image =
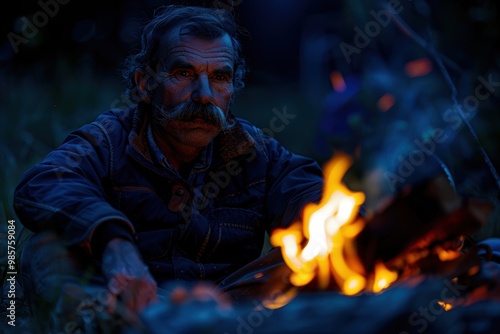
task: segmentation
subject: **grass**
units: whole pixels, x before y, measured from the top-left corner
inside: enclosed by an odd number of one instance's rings
[[[107,76],[100,76],[88,68],[76,70],[64,61],[57,61],[55,70],[50,70],[41,65],[35,65],[23,74],[4,73],[0,86],[3,96],[3,108],[0,114],[0,164],[1,168],[0,189],[0,246],[2,250],[0,260],[0,278],[5,282],[7,271],[7,248],[7,220],[16,220],[16,250],[18,254],[16,264],[19,265],[19,252],[22,248],[22,242],[20,234],[22,227],[13,208],[13,193],[24,172],[41,160],[53,149],[57,147],[69,132],[87,122],[91,121],[101,112],[108,108],[113,100],[121,95],[120,81]],[[18,286],[16,290],[16,320],[19,325],[27,311],[23,302],[22,289]],[[4,307],[8,301],[4,290],[0,297],[0,317],[5,318]]]

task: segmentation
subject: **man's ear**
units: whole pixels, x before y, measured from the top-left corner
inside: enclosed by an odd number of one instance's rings
[[[138,90],[139,95],[143,101],[148,102],[150,101],[150,96],[151,92],[149,89],[148,80],[148,76],[146,76],[143,72],[137,71],[136,71],[134,75],[136,86]]]

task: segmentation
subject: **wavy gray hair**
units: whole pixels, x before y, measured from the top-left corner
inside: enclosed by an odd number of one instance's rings
[[[209,39],[219,38],[227,34],[231,39],[234,51],[233,98],[244,88],[244,79],[247,69],[244,59],[241,54],[242,49],[238,38],[239,28],[230,12],[226,10],[193,6],[170,5],[159,8],[150,22],[144,27],[141,40],[141,48],[137,53],[130,56],[125,60],[122,74],[127,82],[127,88],[126,93],[131,100],[137,103],[145,97],[137,86],[134,73],[139,72],[150,75],[150,80],[155,80],[161,65],[160,51],[161,41],[171,28],[180,27],[181,34]]]

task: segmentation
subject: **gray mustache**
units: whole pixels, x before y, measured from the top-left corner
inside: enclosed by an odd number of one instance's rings
[[[210,103],[208,104],[202,104],[192,101],[187,101],[180,104],[174,108],[166,111],[163,107],[155,106],[156,110],[155,114],[157,122],[163,126],[167,126],[170,121],[184,121],[188,122],[196,119],[200,119],[209,124],[213,125],[220,130],[224,130],[229,128],[234,124],[228,122],[227,118],[222,109],[215,105]]]

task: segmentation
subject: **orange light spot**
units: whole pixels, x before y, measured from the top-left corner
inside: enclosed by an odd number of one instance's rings
[[[432,71],[432,65],[431,61],[427,58],[421,58],[408,62],[405,66],[405,71],[408,77],[417,77],[424,76],[428,74]]]
[[[385,267],[386,266],[382,263],[380,262],[376,264],[375,271],[375,277],[374,281],[373,292],[377,293],[385,289],[392,283],[397,279],[398,275],[396,272],[391,271]]]
[[[393,95],[389,93],[386,93],[378,100],[377,105],[378,109],[383,112],[385,112],[389,110],[395,103],[395,99]]]
[[[441,261],[450,261],[455,259],[459,257],[460,256],[460,252],[453,250],[445,250],[441,248],[438,248],[437,250],[438,256]]]
[[[366,280],[362,276],[358,275],[358,276],[349,277],[345,282],[343,288],[344,293],[347,295],[354,295],[358,293],[363,289],[364,289],[366,284]]]
[[[340,92],[344,91],[346,89],[346,85],[344,79],[342,75],[339,71],[333,71],[330,75],[330,79],[333,87],[335,91]]]
[[[261,272],[257,273],[254,275],[255,280],[256,279],[258,279],[263,277],[265,275]]]
[[[291,289],[282,293],[273,295],[270,299],[265,299],[262,301],[262,305],[267,308],[270,309],[277,309],[282,307],[286,305],[298,294],[298,290],[294,288]]]
[[[452,309],[452,305],[443,301],[438,301],[438,304],[446,311],[448,311]]]

